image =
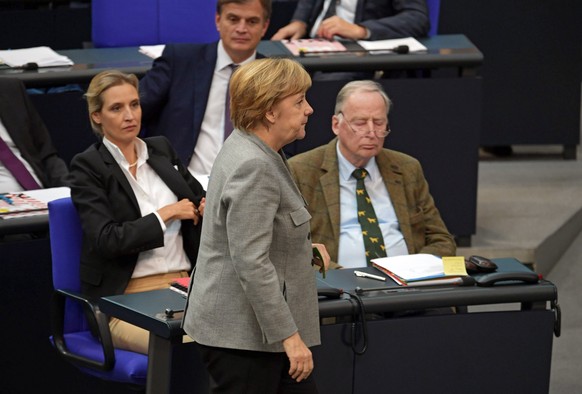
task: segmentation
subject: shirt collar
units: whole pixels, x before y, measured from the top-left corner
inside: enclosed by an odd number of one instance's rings
[[[123,167],[129,167],[129,164],[121,151],[114,143],[110,141],[104,136],[103,139],[103,144],[112,155],[117,164]],[[139,167],[149,159],[149,156],[146,143],[142,140],[136,137],[136,148],[138,160],[137,166]]]
[[[224,48],[222,39],[218,42],[217,53],[217,60],[216,62],[215,71],[219,71],[224,69],[230,65],[234,63]],[[237,64],[242,65],[248,63],[256,59],[256,50],[252,56],[242,62]]]
[[[343,181],[356,180],[351,176],[353,171],[357,168],[344,157],[339,147],[339,140],[336,145],[336,150],[338,158],[339,176]],[[372,157],[364,168],[365,168],[368,173],[368,177],[372,180],[377,179],[380,175],[379,169],[375,160],[375,157]]]

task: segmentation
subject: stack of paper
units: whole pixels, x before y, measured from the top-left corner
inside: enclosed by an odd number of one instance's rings
[[[9,66],[15,68],[23,67],[28,63],[36,63],[38,67],[70,66],[74,64],[67,56],[60,55],[50,48],[45,46],[37,47],[21,49],[7,50],[0,50],[0,60]]]
[[[156,59],[161,56],[165,47],[164,43],[159,45],[148,45],[140,46],[139,48],[139,52],[153,59]]]
[[[393,39],[373,41],[364,41],[362,40],[358,41],[358,44],[373,54],[376,53],[381,53],[390,52],[394,49],[400,46],[408,46],[408,52],[418,52],[427,51],[427,48],[414,38],[409,37],[407,38]]]
[[[401,285],[405,285],[411,282],[422,281],[463,276],[467,275],[464,264],[464,258],[460,256],[456,257],[447,257],[452,263],[446,267],[442,260],[446,259],[430,254],[413,254],[411,255],[396,256],[374,259],[372,261],[373,266],[389,276],[397,283]]]

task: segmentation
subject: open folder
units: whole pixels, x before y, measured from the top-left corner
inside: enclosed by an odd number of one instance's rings
[[[59,54],[50,48],[45,46],[38,47],[9,50],[0,50],[0,61],[13,68],[22,68],[31,63],[35,64],[39,68],[44,67],[69,66],[75,64],[67,57]]]

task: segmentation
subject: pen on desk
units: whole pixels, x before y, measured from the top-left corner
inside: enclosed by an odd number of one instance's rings
[[[5,195],[4,194],[0,194],[0,200],[2,200],[11,205],[13,205],[13,200]]]
[[[360,271],[356,271],[358,270],[354,271],[354,274],[359,277],[363,277],[377,280],[381,281],[385,281],[386,279],[387,278],[377,275],[375,275]]]

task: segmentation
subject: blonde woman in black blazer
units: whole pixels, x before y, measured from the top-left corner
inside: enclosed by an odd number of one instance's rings
[[[94,77],[86,94],[91,122],[95,132],[104,138],[73,158],[71,165],[71,196],[81,218],[83,230],[83,241],[80,272],[83,292],[88,296],[97,297],[167,287],[172,278],[188,275],[196,262],[199,240],[201,215],[204,207],[204,190],[181,163],[167,139],[163,137],[153,137],[142,140],[138,138],[141,122],[137,77],[116,71],[106,71]],[[146,331],[113,318],[110,324],[115,347],[147,353],[148,335]]]

